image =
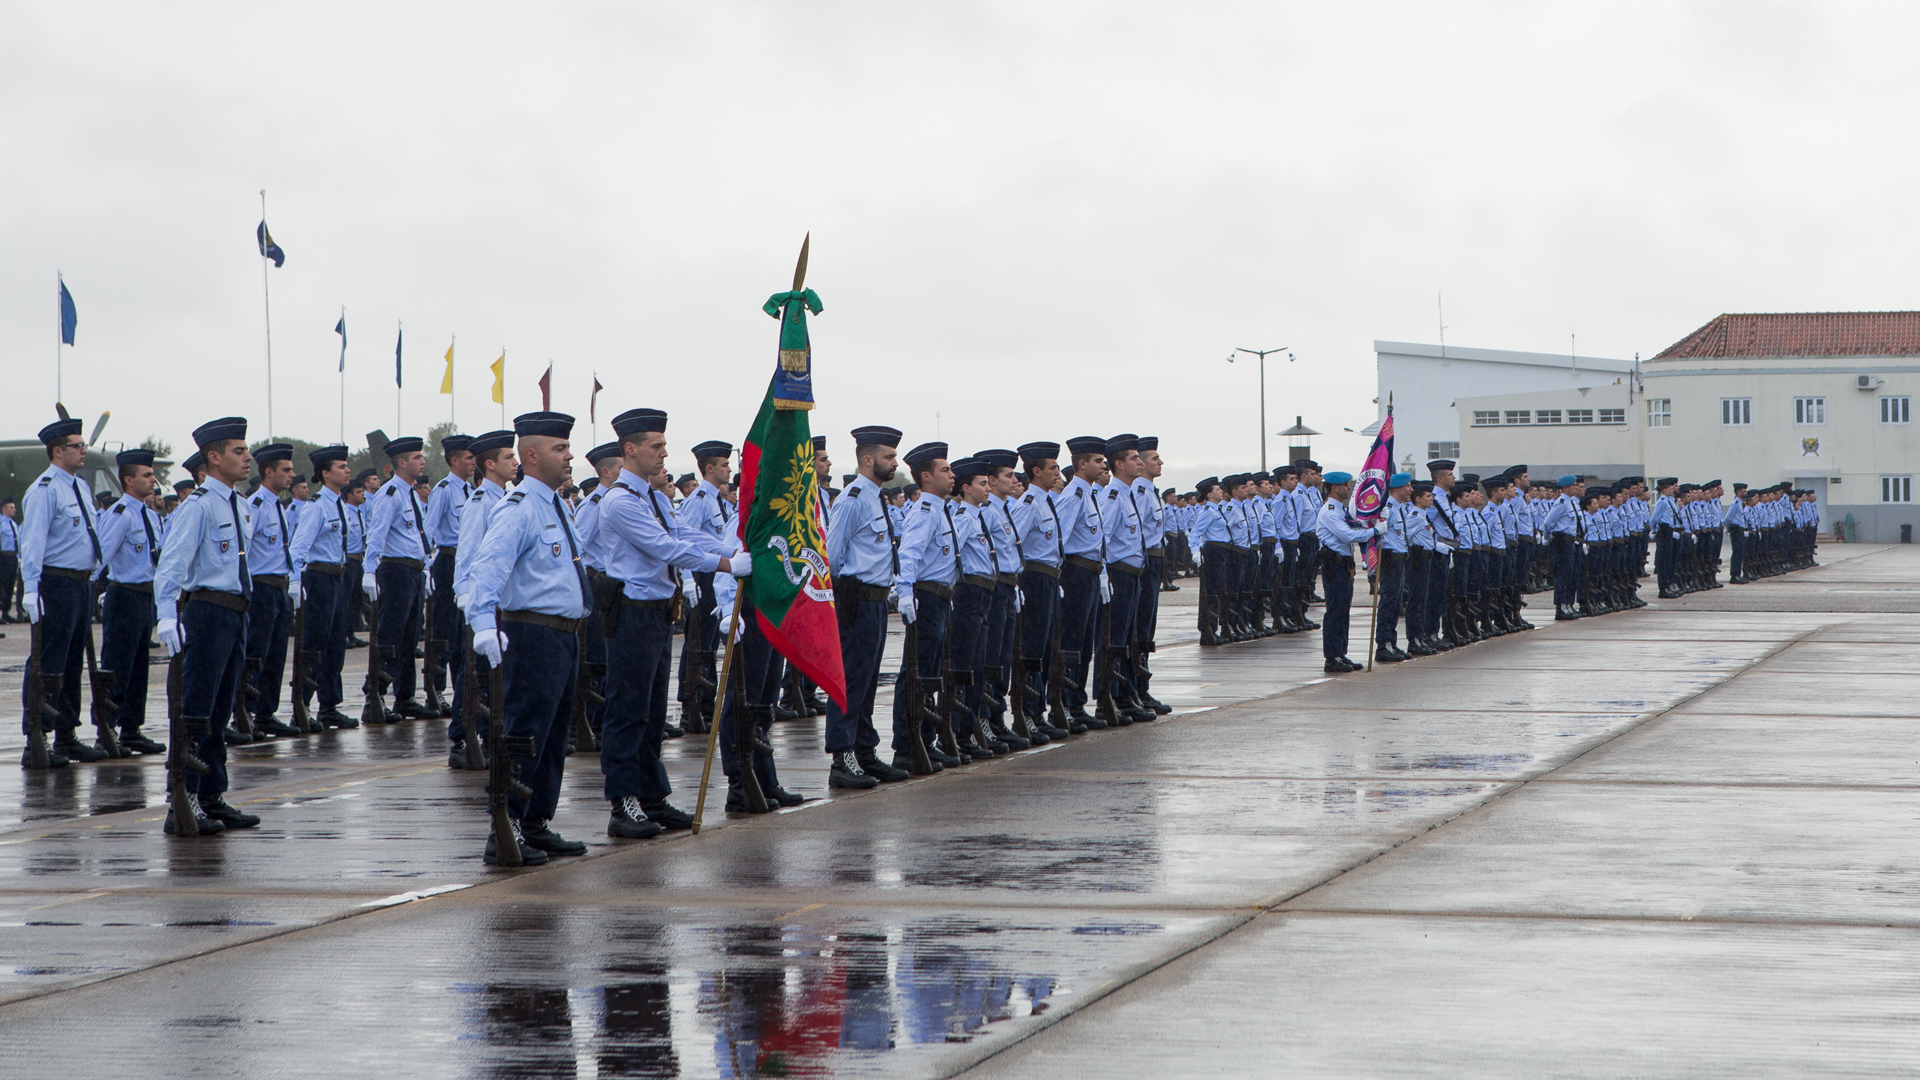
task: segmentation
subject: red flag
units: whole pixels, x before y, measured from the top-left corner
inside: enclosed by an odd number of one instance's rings
[[[597,406],[597,395],[603,388],[595,373],[593,380],[592,389],[590,396],[590,404],[589,413],[590,423],[597,422],[596,410]]]
[[[550,361],[549,367],[539,380],[538,384],[542,394],[542,411],[551,411],[551,383],[552,365]]]
[[[1387,415],[1383,420],[1373,445],[1365,461],[1351,504],[1359,524],[1372,525],[1385,510],[1387,486],[1393,467],[1392,461],[1394,438],[1393,409],[1390,402]],[[1367,540],[1364,553],[1366,569],[1373,570],[1378,564],[1378,537]]]

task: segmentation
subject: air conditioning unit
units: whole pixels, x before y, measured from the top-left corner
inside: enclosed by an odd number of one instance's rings
[[[1881,384],[1873,375],[1856,375],[1856,388],[1863,391],[1870,391],[1876,389]]]

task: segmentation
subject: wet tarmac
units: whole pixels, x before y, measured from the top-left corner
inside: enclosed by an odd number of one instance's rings
[[[546,1076],[1890,1075],[1920,1061],[1920,897],[1919,662],[1920,621],[1873,592],[1916,588],[1915,548],[1823,548],[1822,584],[1790,578],[1542,629],[1361,676],[1323,677],[1316,633],[1200,651],[1191,632],[1192,586],[1167,596],[1154,688],[1175,716],[865,793],[828,792],[818,717],[775,725],[783,780],[819,800],[761,819],[710,813],[707,833],[611,843],[594,758],[574,756],[555,828],[591,844],[589,856],[510,873],[483,867],[483,775],[445,769],[443,724],[419,721],[238,749],[232,799],[266,819],[256,831],[193,842],[161,837],[158,760],[0,775],[0,1076]],[[703,745],[693,738],[668,744],[677,802],[691,809]],[[18,669],[24,633],[0,641],[0,665]]]

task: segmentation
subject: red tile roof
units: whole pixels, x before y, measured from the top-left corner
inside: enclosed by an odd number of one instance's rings
[[[1756,357],[1906,356],[1920,355],[1920,311],[1878,312],[1722,314],[1657,355],[1654,360],[1705,358]]]

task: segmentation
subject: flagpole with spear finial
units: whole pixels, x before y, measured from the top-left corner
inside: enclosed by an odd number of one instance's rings
[[[1370,623],[1366,647],[1368,651],[1367,672],[1372,673],[1376,651],[1375,636],[1381,598],[1380,586],[1384,575],[1384,554],[1376,562],[1377,570],[1369,575],[1369,584],[1372,603],[1370,614]],[[1387,411],[1390,422],[1393,412],[1393,394],[1390,390]],[[1391,470],[1393,466],[1390,453],[1387,458],[1387,469]],[[1368,542],[1373,545],[1378,545],[1379,541],[1377,537]]]
[[[744,588],[737,585],[722,643],[725,647],[716,683],[715,701],[708,731],[709,736],[691,831],[696,835],[701,831],[705,804],[707,797],[731,668],[738,645],[735,640],[745,603]],[[804,239],[793,277],[792,294],[803,292],[810,245],[810,231]],[[744,783],[757,785],[754,762],[750,756],[738,763]],[[746,714],[744,696],[736,703],[736,724],[753,722]],[[747,507],[743,507],[734,521],[744,537],[744,524]]]
[[[271,349],[270,282],[269,268],[271,260],[263,243],[261,252],[263,272],[263,303],[265,338],[267,426],[269,439],[275,434],[273,412],[273,390]],[[266,212],[266,191],[260,188],[262,230],[265,230]]]

